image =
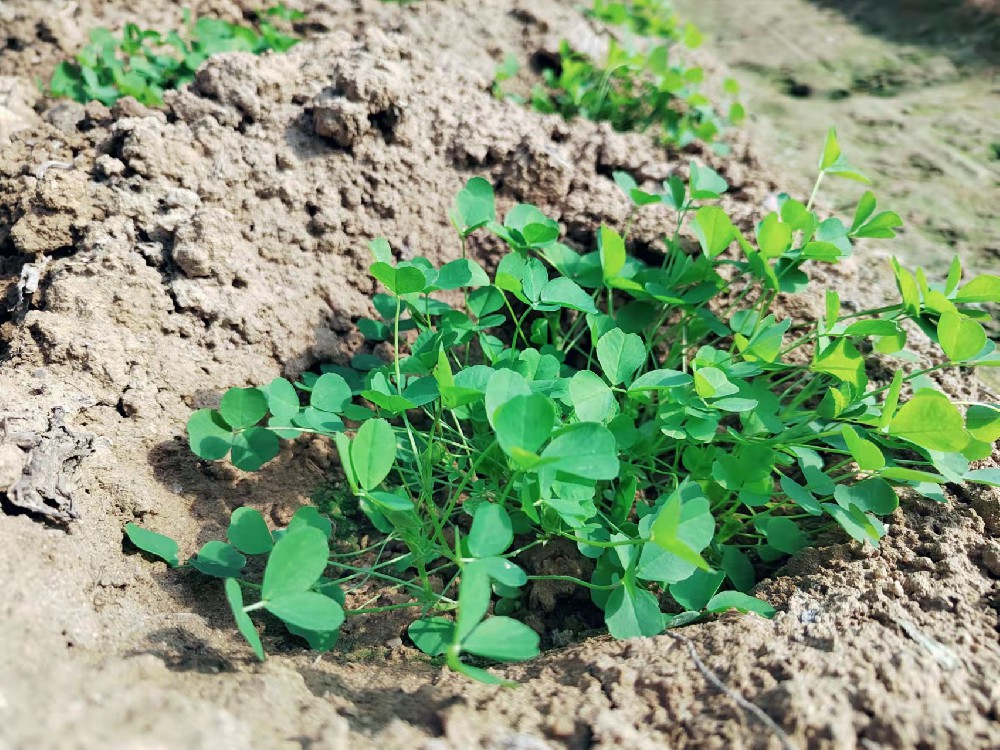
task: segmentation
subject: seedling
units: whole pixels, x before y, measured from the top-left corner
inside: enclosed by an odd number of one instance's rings
[[[529,98],[504,93],[503,83],[519,73],[516,58],[508,57],[496,72],[493,90],[496,95],[527,103],[540,112],[557,113],[568,119],[580,116],[597,121],[608,121],[618,131],[644,131],[653,129],[664,143],[683,147],[697,140],[711,144],[727,125],[738,123],[744,116],[743,106],[734,99],[740,89],[734,80],[727,79],[723,86],[726,96],[731,98],[727,116],[719,114],[699,88],[705,76],[703,69],[686,63],[676,52],[677,45],[693,50],[702,44],[702,35],[694,25],[681,23],[668,4],[661,0],[635,0],[625,3],[596,0],[590,15],[608,24],[626,29],[631,36],[623,42],[610,37],[606,59],[601,63],[574,49],[568,40],[560,43],[558,64],[542,70],[542,83],[533,87]]]
[[[272,50],[283,53],[300,40],[281,31],[272,23],[275,18],[290,22],[303,19],[303,14],[279,5],[259,13],[255,27],[241,25],[206,17],[193,21],[189,11],[185,11],[185,28],[181,31],[160,32],[142,29],[134,23],[126,24],[120,39],[105,27],[90,31],[90,43],[70,62],[62,62],[55,69],[48,90],[53,96],[70,98],[82,104],[93,99],[110,106],[123,97],[131,96],[144,105],[157,106],[162,104],[164,90],[177,88],[194,80],[195,72],[204,61],[215,54],[239,51],[257,54]]]
[[[369,341],[391,343],[392,361],[357,355],[352,367],[330,366],[293,383],[280,377],[259,388],[231,388],[216,409],[197,410],[188,424],[191,449],[200,457],[256,471],[279,453],[280,441],[306,433],[333,439],[351,492],[380,538],[366,549],[329,554],[330,520],[306,506],[286,529],[270,530],[257,510],[236,510],[225,542],[210,542],[184,565],[223,579],[238,627],[262,659],[262,644],[249,615],[266,609],[319,651],[333,647],[343,617],[395,609],[413,609],[409,634],[416,647],[476,680],[501,681],[477,663],[529,659],[538,653],[539,637],[513,616],[527,607],[526,586],[553,578],[586,588],[614,638],[649,636],[729,608],[769,617],[776,610],[751,594],[762,566],[799,551],[833,529],[874,547],[887,531],[881,519],[898,508],[898,488],[944,502],[943,483],[976,482],[1000,486],[1000,470],[970,470],[970,462],[987,457],[1000,434],[1000,409],[993,403],[953,404],[929,376],[947,367],[1000,366],[1000,355],[984,333],[981,303],[1000,302],[1000,276],[984,275],[965,281],[957,257],[943,285],[891,263],[902,299],[874,309],[844,311],[836,291],[826,291],[824,313],[817,319],[782,318],[775,299],[809,289],[806,262],[837,263],[864,237],[891,238],[903,222],[864,191],[851,220],[827,217],[786,194],[747,237],[717,204],[728,183],[711,168],[692,163],[687,181],[676,175],[654,190],[619,172],[613,177],[635,207],[662,204],[677,213],[677,231],[666,240],[661,261],[647,262],[629,254],[626,233],[602,225],[591,248],[580,253],[560,241],[560,225],[532,205],[517,205],[499,222],[489,181],[474,177],[457,196],[451,216],[461,253],[439,268],[423,257],[397,262],[386,240],[372,242],[372,273],[387,291],[374,296],[375,317],[357,322]],[[593,566],[588,579],[526,570],[524,551],[559,539],[569,539]],[[401,603],[344,610],[345,590],[372,578],[406,595]],[[480,233],[496,235],[510,248],[491,275],[466,254],[468,243]],[[866,181],[845,159],[831,130],[821,158],[817,185],[827,175]],[[140,548],[178,566],[177,544],[131,524],[127,535]],[[918,328],[940,346],[938,362],[924,366],[906,344]],[[875,358],[888,359],[895,374],[889,382],[872,382],[867,365]],[[260,581],[243,572],[247,555],[269,556]]]

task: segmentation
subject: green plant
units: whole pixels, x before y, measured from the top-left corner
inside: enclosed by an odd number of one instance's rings
[[[877,545],[901,488],[944,502],[941,484],[968,481],[1000,485],[1000,470],[968,468],[1000,437],[1000,408],[970,403],[964,415],[933,383],[929,374],[946,367],[1000,364],[1000,357],[984,332],[979,303],[1000,301],[1000,276],[983,275],[964,282],[957,258],[942,286],[892,263],[902,300],[875,309],[843,312],[836,291],[826,291],[824,314],[815,320],[782,319],[775,300],[809,288],[803,264],[845,259],[858,239],[892,237],[902,221],[894,212],[878,211],[873,194],[865,191],[850,222],[820,217],[812,207],[785,195],[747,238],[717,203],[728,185],[716,171],[692,162],[687,181],[675,176],[651,193],[622,172],[614,176],[634,207],[662,204],[676,212],[678,226],[655,263],[627,254],[627,232],[600,226],[593,250],[581,254],[559,241],[559,225],[532,205],[517,205],[498,223],[491,184],[474,177],[457,196],[452,216],[462,255],[437,269],[424,258],[395,263],[386,240],[374,240],[371,272],[389,292],[373,297],[378,317],[357,321],[369,342],[391,342],[392,362],[358,355],[350,368],[332,366],[293,383],[280,377],[260,388],[234,388],[224,395],[219,409],[194,412],[187,429],[196,455],[256,471],[279,452],[279,440],[309,433],[334,439],[351,493],[382,539],[369,548],[329,555],[330,523],[312,508],[303,508],[287,530],[269,531],[258,512],[243,507],[233,514],[228,545],[211,541],[187,565],[223,578],[240,629],[260,656],[263,650],[247,613],[266,608],[316,648],[329,649],[344,616],[413,607],[410,636],[418,648],[477,680],[498,681],[462,656],[514,662],[537,654],[539,638],[515,618],[528,582],[555,579],[585,586],[616,639],[655,634],[714,612],[733,609],[770,616],[775,609],[750,594],[760,566],[798,551],[838,526],[857,541]],[[559,539],[571,540],[594,567],[589,580],[524,570],[523,551]],[[343,587],[373,579],[409,596],[404,603],[343,610]],[[470,238],[480,231],[500,237],[509,247],[492,277],[466,254]],[[844,158],[831,129],[819,166],[818,186],[827,174],[865,180]],[[127,532],[136,546],[178,565],[176,543],[132,525]],[[940,345],[944,359],[925,368],[905,345],[915,326]],[[244,577],[244,554],[269,554],[261,584]],[[870,382],[866,364],[876,357],[893,361],[891,381]],[[682,230],[689,224],[698,242],[689,243]]]
[[[303,19],[303,14],[280,5],[258,13],[256,28],[205,17],[192,21],[189,11],[185,11],[185,30],[165,33],[142,29],[134,23],[127,23],[119,39],[107,28],[92,29],[89,43],[72,62],[62,62],[55,68],[48,90],[53,96],[69,98],[82,103],[95,99],[108,106],[125,96],[131,96],[141,103],[152,106],[162,105],[164,91],[192,82],[199,66],[210,56],[221,53],[239,51],[258,54],[271,50],[283,52],[295,45],[299,39],[281,32],[271,20],[276,18],[289,22]]]
[[[677,44],[693,50],[702,44],[702,35],[692,24],[682,25],[665,0],[635,0],[625,3],[596,0],[590,14],[608,24],[622,27],[641,37],[639,43],[609,39],[606,57],[602,64],[575,50],[567,40],[560,43],[558,64],[542,70],[543,83],[534,86],[528,99],[503,92],[503,83],[518,74],[517,60],[509,56],[497,69],[493,86],[495,95],[528,103],[539,112],[557,113],[568,119],[579,116],[598,121],[606,121],[619,131],[657,129],[661,141],[683,147],[696,140],[712,143],[727,125],[737,123],[744,118],[743,106],[734,100],[725,116],[719,114],[699,88],[705,76],[703,69],[686,63],[673,52]],[[734,97],[740,89],[734,80],[728,78],[722,87],[727,96]]]

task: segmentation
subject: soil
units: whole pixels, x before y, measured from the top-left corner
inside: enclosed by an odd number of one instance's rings
[[[566,28],[588,28],[570,5],[553,2],[309,2],[305,41],[285,55],[223,55],[207,62],[190,88],[169,95],[164,110],[41,102],[30,84],[80,43],[83,28],[129,19],[160,26],[180,19],[180,4],[77,3],[53,10],[25,0],[0,6],[0,128],[11,138],[0,154],[0,374],[0,497],[8,514],[0,517],[0,748],[612,748],[781,748],[780,737],[707,681],[685,642],[668,635],[628,643],[593,637],[500,672],[524,683],[516,691],[486,687],[428,665],[415,650],[397,645],[405,620],[360,622],[345,633],[344,649],[319,658],[269,628],[263,635],[270,659],[258,664],[235,632],[219,586],[148,561],[122,545],[122,526],[131,520],[178,538],[185,552],[222,533],[230,510],[247,503],[280,523],[332,473],[332,457],[323,443],[297,443],[256,475],[196,460],[186,446],[182,428],[192,409],[217,404],[221,391],[349,358],[361,343],[350,321],[371,311],[366,241],[384,234],[403,258],[420,253],[439,263],[460,253],[446,217],[451,197],[474,174],[492,179],[501,209],[528,200],[560,220],[570,241],[587,248],[598,223],[623,224],[628,210],[609,174],[625,168],[641,182],[660,181],[695,157],[714,165],[734,187],[726,208],[746,226],[780,187],[751,146],[738,142],[730,155],[663,152],[645,138],[529,112],[489,95],[491,72],[507,51],[527,60]],[[906,497],[878,551],[843,541],[802,552],[757,591],[780,610],[774,620],[729,615],[681,630],[701,659],[730,689],[767,713],[799,748],[986,748],[1000,746],[1000,490],[953,486],[947,505]],[[849,302],[886,294],[881,269],[863,252],[831,278]],[[9,489],[33,465],[51,466],[32,507]],[[631,230],[636,244],[653,247],[670,217],[650,211]],[[968,398],[986,398],[978,382],[953,376],[942,384]],[[198,8],[238,19],[250,5],[213,1]],[[497,248],[482,240],[471,249],[487,261]]]

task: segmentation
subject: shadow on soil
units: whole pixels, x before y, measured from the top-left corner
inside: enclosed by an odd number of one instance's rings
[[[990,0],[810,0],[813,4],[839,12],[846,18],[866,31],[896,43],[911,44],[932,48],[945,54],[957,65],[970,68],[978,68],[1000,64],[1000,3]]]

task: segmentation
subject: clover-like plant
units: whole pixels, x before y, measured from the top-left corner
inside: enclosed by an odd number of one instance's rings
[[[497,68],[493,88],[495,95],[530,104],[536,111],[559,114],[568,119],[580,116],[597,121],[606,121],[619,131],[645,131],[653,128],[662,142],[684,147],[696,140],[711,144],[727,126],[740,122],[744,116],[743,106],[735,99],[740,87],[732,78],[723,82],[723,91],[730,100],[726,115],[719,113],[701,90],[705,70],[687,62],[677,52],[678,44],[690,50],[701,46],[703,37],[695,25],[681,23],[668,3],[663,0],[632,0],[628,2],[607,2],[596,0],[589,14],[607,24],[625,29],[631,37],[623,41],[609,37],[607,54],[602,62],[576,50],[568,40],[560,43],[557,62],[541,70],[543,82],[534,86],[528,98],[504,92],[504,82],[516,76],[519,68],[516,58],[509,57]]]
[[[843,310],[837,291],[826,290],[824,312],[817,320],[784,317],[777,297],[808,291],[807,263],[834,263],[850,255],[857,240],[893,237],[902,220],[864,191],[851,220],[820,216],[812,205],[785,195],[747,237],[718,205],[728,183],[712,169],[692,162],[687,180],[675,175],[653,191],[622,172],[613,176],[635,207],[662,205],[676,213],[678,227],[655,262],[629,255],[627,232],[600,226],[593,247],[579,251],[560,241],[560,225],[532,205],[516,205],[498,222],[490,182],[473,177],[455,200],[456,259],[437,267],[423,257],[397,263],[386,240],[373,241],[371,273],[388,292],[373,297],[378,316],[357,321],[368,341],[391,345],[391,362],[367,353],[292,382],[280,377],[260,388],[231,388],[215,409],[194,412],[187,429],[196,455],[255,471],[279,453],[279,441],[307,433],[334,440],[347,483],[379,537],[372,546],[329,554],[330,523],[313,508],[302,508],[287,529],[271,531],[258,512],[244,507],[234,513],[227,544],[210,541],[186,566],[223,579],[241,633],[262,653],[249,613],[267,609],[320,651],[332,646],[343,617],[406,607],[415,613],[408,632],[416,647],[477,680],[500,681],[466,657],[512,662],[536,655],[540,638],[515,617],[527,605],[526,587],[551,578],[585,587],[614,638],[645,637],[728,608],[771,616],[773,607],[751,595],[760,570],[838,528],[860,543],[878,545],[901,488],[944,503],[943,483],[980,482],[1000,486],[1000,470],[970,468],[1000,437],[1000,409],[993,403],[954,404],[930,376],[945,367],[1000,366],[1000,357],[984,332],[982,302],[1000,302],[1000,276],[982,275],[963,282],[958,258],[941,285],[891,262],[902,299],[873,309]],[[526,550],[569,539],[591,572],[586,578],[532,571]],[[405,596],[400,603],[344,610],[345,591],[372,579]],[[510,248],[491,275],[468,255],[468,244],[479,233],[493,234]],[[865,180],[844,158],[831,130],[820,162],[817,186],[827,174]],[[132,524],[127,531],[135,545],[177,566],[177,544]],[[940,347],[938,361],[924,364],[906,345],[919,334]],[[244,572],[245,555],[270,555],[259,583]],[[888,362],[892,378],[873,381],[868,364]]]
[[[192,81],[199,66],[211,56],[225,52],[247,52],[258,54],[271,50],[283,52],[298,43],[298,39],[281,31],[273,22],[277,18],[289,22],[304,19],[303,13],[278,5],[258,13],[256,26],[246,26],[204,16],[193,22],[189,10],[184,11],[185,28],[164,33],[141,28],[133,23],[126,24],[119,39],[107,28],[97,28],[90,31],[90,42],[72,61],[62,62],[55,68],[48,90],[53,96],[69,98],[81,103],[94,100],[110,106],[123,97],[131,96],[144,105],[157,106],[162,104],[164,90],[177,88]]]

